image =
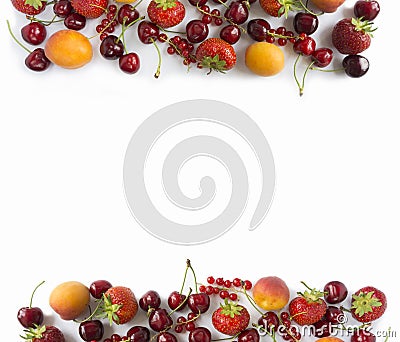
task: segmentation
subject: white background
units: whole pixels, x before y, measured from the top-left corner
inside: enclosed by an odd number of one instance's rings
[[[231,278],[237,276],[255,280],[266,275],[277,275],[285,280],[293,292],[301,289],[300,280],[319,288],[332,279],[343,280],[352,292],[365,285],[375,285],[388,295],[388,310],[376,327],[384,331],[390,326],[400,335],[397,310],[400,302],[396,280],[398,254],[398,241],[395,234],[399,226],[400,167],[398,161],[400,143],[398,97],[398,42],[395,24],[397,7],[393,1],[381,1],[382,11],[375,22],[379,27],[371,46],[364,54],[370,60],[371,68],[364,78],[351,79],[340,73],[311,72],[307,77],[305,95],[300,99],[292,76],[293,54],[289,46],[285,48],[286,66],[282,73],[272,78],[262,78],[250,74],[244,65],[243,52],[250,40],[244,39],[238,48],[238,67],[225,75],[215,74],[208,76],[196,69],[188,73],[176,57],[164,56],[161,78],[152,79],[157,61],[154,47],[139,44],[133,32],[129,45],[142,56],[142,67],[138,75],[128,76],[118,70],[116,63],[106,61],[97,53],[98,41],[94,38],[95,54],[93,62],[79,70],[63,70],[55,66],[44,73],[33,73],[24,67],[25,52],[14,43],[7,32],[5,19],[9,19],[17,37],[24,18],[14,11],[9,1],[1,1],[1,76],[2,82],[0,128],[0,209],[2,281],[4,331],[9,340],[15,340],[22,330],[15,317],[19,307],[28,305],[31,291],[42,279],[47,281],[38,292],[34,304],[41,306],[47,315],[53,315],[46,302],[53,286],[67,280],[78,280],[86,284],[100,278],[131,287],[138,297],[150,288],[158,290],[163,297],[180,288],[186,257],[191,259],[201,282],[209,275]],[[164,243],[147,234],[134,220],[125,202],[122,183],[122,165],[126,147],[133,133],[143,120],[162,107],[179,101],[199,98],[214,99],[229,103],[245,111],[262,129],[270,144],[276,162],[277,184],[273,204],[263,224],[254,233],[246,230],[252,214],[250,205],[236,226],[221,238],[203,245],[186,247]],[[347,1],[337,13],[322,16],[317,40],[320,46],[328,45],[330,29],[335,21],[350,14],[354,1]],[[63,327],[69,341],[78,341],[75,324],[46,318]],[[89,36],[94,32],[92,24],[83,31]],[[259,175],[250,162],[248,173]],[[341,56],[336,55],[335,67],[339,65]],[[250,197],[258,191],[253,188]]]

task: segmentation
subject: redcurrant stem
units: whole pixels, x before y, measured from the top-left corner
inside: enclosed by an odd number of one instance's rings
[[[269,336],[272,338],[273,342],[277,342],[276,340],[276,336],[275,331],[276,330],[272,329],[272,333],[268,332],[262,325],[258,325],[254,323],[251,325],[255,328],[264,332]]]
[[[206,12],[207,11],[202,10],[198,4],[197,3],[196,7],[200,12],[206,15],[224,20],[230,24],[240,29],[244,34],[248,34],[247,33],[246,29],[245,29],[241,26],[235,23],[231,20],[222,16]],[[224,4],[226,7],[228,6],[224,3]]]
[[[20,46],[26,51],[29,53],[33,52],[30,50],[25,46],[16,38],[11,29],[9,21],[7,19],[6,23],[7,22],[8,29],[10,34],[16,43]]]
[[[220,0],[217,1],[224,6],[224,7],[228,9],[229,7],[226,3]]]
[[[105,32],[108,28],[109,27],[110,27],[113,21],[116,20],[117,16],[117,13],[116,13],[113,18],[102,30],[95,35],[92,36],[88,38],[89,40],[100,35]]]
[[[31,296],[30,301],[29,308],[32,308],[32,304],[34,295],[37,289],[43,284],[44,284],[45,281],[43,281],[39,283],[34,289]]]

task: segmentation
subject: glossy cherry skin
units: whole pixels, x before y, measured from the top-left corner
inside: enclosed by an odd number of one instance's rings
[[[327,303],[330,304],[336,304],[341,302],[345,300],[348,294],[348,292],[347,288],[342,282],[338,281],[330,281],[325,285],[323,290],[325,294],[324,293],[324,298]]]
[[[322,68],[328,66],[331,62],[333,58],[333,52],[331,49],[327,48],[319,48],[314,51],[311,56],[315,66]]]
[[[269,311],[264,314],[258,319],[258,325],[262,326],[267,332],[272,333],[273,330],[277,330],[280,324],[279,318],[276,313],[272,311]]]
[[[260,338],[260,336],[258,332],[255,328],[250,328],[243,331],[238,335],[237,340],[239,342],[259,342]]]
[[[189,21],[186,26],[186,30],[187,40],[192,43],[199,43],[205,40],[209,34],[209,30],[208,25],[207,25],[200,20],[196,19]]]
[[[128,74],[134,74],[138,72],[140,68],[140,59],[138,54],[133,52],[130,53],[122,55],[119,59],[119,66],[122,71]]]
[[[306,37],[303,39],[300,38],[296,40],[296,41],[293,45],[293,50],[297,53],[301,54],[305,56],[310,56],[314,52],[316,47],[316,43],[314,39],[310,37]]]
[[[220,38],[232,45],[238,42],[241,36],[241,32],[239,28],[235,25],[228,25],[224,27],[223,27],[220,32]]]
[[[145,293],[139,300],[139,305],[141,309],[147,312],[151,308],[155,309],[159,308],[161,304],[161,300],[160,296],[158,292],[153,290],[150,290]]]
[[[107,59],[112,60],[119,59],[124,53],[124,46],[121,40],[117,37],[113,35],[109,35],[101,42],[100,47],[100,52],[103,57]]]
[[[314,328],[314,336],[319,338],[331,336],[331,323],[329,322],[324,318],[322,319],[318,321],[313,324]]]
[[[369,68],[369,63],[368,59],[362,56],[358,55],[348,55],[343,59],[342,64],[345,70],[345,73],[350,77],[354,78],[358,78],[363,76],[368,72]]]
[[[209,1],[207,0],[188,0],[190,4],[194,6],[198,6],[200,7],[204,5]]]
[[[376,336],[370,331],[364,330],[366,329],[356,329],[354,333],[351,337],[351,342],[376,342]]]
[[[42,43],[45,39],[47,35],[47,30],[45,26],[41,23],[37,22],[32,22],[22,27],[21,32],[22,38],[27,42],[32,45],[38,45]]]
[[[141,21],[139,25],[138,26],[138,36],[141,42],[145,44],[151,44],[157,40],[159,33],[159,28],[154,24],[148,21]]]
[[[259,19],[253,19],[248,22],[247,27],[247,31],[249,35],[253,40],[258,41],[265,41],[268,36],[268,30],[272,28],[271,27],[269,23],[265,20],[261,18],[257,18]]]
[[[184,309],[187,306],[186,295],[182,294],[177,291],[173,291],[168,297],[168,306],[173,310],[180,311]]]
[[[204,313],[209,309],[210,305],[210,296],[204,293],[197,293],[195,294],[191,294],[188,299],[188,305],[191,311],[196,314],[200,313]]]
[[[149,342],[150,340],[150,331],[147,327],[143,326],[132,326],[128,331],[126,335],[130,340],[132,342]]]
[[[51,64],[51,62],[46,56],[43,48],[38,48],[29,53],[29,54],[25,59],[25,64],[30,70],[37,71],[43,71],[47,69]]]
[[[71,2],[68,0],[59,0],[55,2],[53,6],[53,10],[54,14],[61,18],[65,18],[66,17],[70,14],[72,13],[73,9]]]
[[[30,328],[35,326],[36,325],[41,325],[43,322],[44,318],[43,311],[38,307],[24,307],[19,309],[17,316],[18,320],[23,327],[26,328]]]
[[[175,335],[171,333],[167,332],[163,332],[160,334],[158,334],[157,338],[157,342],[177,342],[177,339]]]
[[[82,29],[86,26],[86,17],[78,13],[74,12],[70,14],[64,19],[64,24],[67,28],[78,31]]]
[[[300,34],[301,33],[305,33],[309,35],[313,34],[317,29],[319,24],[319,21],[317,16],[313,14],[304,12],[300,12],[295,15],[295,16],[293,20],[293,26],[295,31]]]
[[[161,308],[158,308],[150,311],[149,320],[149,325],[151,329],[157,332],[163,331],[164,330],[173,324],[173,321],[165,309]]]
[[[191,342],[210,342],[211,340],[211,331],[204,327],[197,327],[191,331],[190,332],[188,337],[188,341]]]
[[[380,11],[380,6],[378,2],[373,0],[371,1],[361,0],[359,0],[355,3],[354,8],[354,12],[355,16],[359,18],[363,17],[363,19],[370,21],[374,20],[376,18]]]
[[[93,282],[92,282],[89,287],[89,291],[93,298],[98,299],[100,299],[106,291],[112,287],[112,285],[109,281],[105,280],[97,280]]]
[[[329,305],[325,314],[325,317],[327,321],[333,324],[342,324],[346,323],[347,319],[343,311],[339,308],[335,306]]]
[[[104,332],[104,327],[101,321],[99,320],[91,320],[84,322],[80,323],[79,328],[79,334],[81,338],[85,341],[99,341],[102,339]]]
[[[139,12],[130,4],[123,4],[118,11],[117,18],[118,22],[122,25],[128,25],[139,18]]]
[[[249,12],[248,8],[245,3],[239,0],[238,0],[231,2],[224,14],[224,17],[228,19],[234,23],[238,25],[240,25],[246,22],[249,16]]]

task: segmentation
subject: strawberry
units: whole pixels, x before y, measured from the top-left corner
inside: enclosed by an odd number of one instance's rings
[[[43,12],[46,7],[47,1],[43,0],[11,0],[12,3],[16,10],[25,14],[33,16]]]
[[[283,14],[285,18],[288,18],[288,13],[292,10],[300,10],[300,8],[296,5],[296,1],[294,0],[259,0],[260,4],[260,5],[266,13],[274,17],[281,17]]]
[[[322,319],[326,312],[327,308],[327,303],[321,298],[324,296],[324,292],[309,288],[303,281],[302,284],[306,286],[308,290],[303,293],[299,292],[297,297],[293,298],[289,304],[289,312],[293,320],[300,325],[310,325],[317,322]]]
[[[27,341],[32,342],[65,342],[65,338],[61,330],[54,326],[48,326],[42,325],[44,326],[39,326],[35,325],[35,327],[24,330],[25,334],[27,335],[22,337]]]
[[[361,18],[345,18],[337,22],[332,31],[332,42],[334,46],[340,53],[348,55],[355,55],[360,53],[369,48],[371,42],[372,32],[376,30],[372,28],[372,23],[361,19]]]
[[[85,17],[91,19],[100,17],[106,10],[108,5],[108,0],[71,0],[71,4],[75,11]]]
[[[199,67],[209,68],[210,72],[214,70],[224,73],[226,71],[231,69],[235,66],[236,62],[236,53],[232,45],[228,43],[222,39],[218,38],[208,38],[199,45],[196,50],[196,58],[199,63]]]
[[[215,329],[220,332],[227,335],[234,336],[246,329],[248,325],[250,320],[250,316],[248,310],[243,306],[233,302],[229,303],[226,298],[224,304],[221,303],[219,308],[213,313],[212,318],[212,323]]]
[[[103,302],[99,307],[100,312],[96,314],[96,317],[101,318],[108,318],[110,324],[111,326],[113,322],[117,324],[123,324],[128,322],[132,320],[135,316],[138,310],[138,304],[135,296],[131,289],[123,286],[113,286],[104,293],[102,298]]]
[[[185,16],[185,6],[178,0],[151,0],[147,8],[147,12],[150,20],[155,24],[163,28],[169,28],[177,25],[182,22]]]
[[[367,323],[375,320],[381,317],[385,311],[387,307],[387,300],[385,294],[381,291],[374,287],[370,286],[367,286],[362,288],[355,292],[352,296],[351,308],[352,316],[358,321]]]

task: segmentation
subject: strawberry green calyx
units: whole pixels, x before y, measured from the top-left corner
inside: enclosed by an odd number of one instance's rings
[[[372,31],[373,32],[377,30],[377,28],[372,28],[373,23],[367,20],[363,20],[363,18],[352,18],[351,21],[352,25],[353,25],[355,30],[361,32],[363,32],[367,34],[371,37],[373,37]]]
[[[45,325],[41,326],[36,325],[32,328],[24,329],[24,331],[26,335],[25,336],[21,336],[23,339],[30,342],[34,340],[32,339],[41,339],[46,331],[46,327]]]
[[[43,2],[47,2],[46,1],[38,0],[25,0],[25,5],[27,5],[31,6],[36,10],[37,10],[41,8],[42,8],[43,4]]]
[[[298,296],[299,295],[306,299],[308,303],[315,302],[321,302],[321,298],[324,296],[324,292],[318,290],[314,288],[310,288],[306,283],[302,281],[301,283],[308,289],[302,293],[300,292],[298,292]]]
[[[243,310],[243,307],[236,304],[237,303],[232,302],[228,302],[228,301],[226,298],[223,304],[222,303],[220,304],[221,310],[221,314],[233,318],[236,316],[241,315],[241,311]]]
[[[209,56],[205,56],[201,61],[200,63],[202,67],[210,69],[210,73],[214,70],[223,73],[225,73],[226,69],[226,61],[224,60],[220,60],[219,55],[215,55],[214,57]]]
[[[365,314],[369,312],[372,312],[374,307],[378,307],[382,306],[382,302],[377,298],[373,296],[375,291],[371,291],[366,293],[362,292],[361,292],[357,295],[352,295],[353,301],[351,309],[355,309],[355,314],[361,317]]]
[[[100,319],[105,318],[109,320],[110,325],[111,327],[114,321],[118,325],[119,323],[119,317],[117,313],[122,307],[122,305],[117,304],[113,304],[110,296],[105,294],[103,294],[103,299],[102,297],[103,304],[99,307],[99,311],[96,315],[96,317]]]
[[[177,4],[175,0],[152,0],[157,4],[157,8],[162,8],[162,10],[167,10],[167,9],[176,7]]]

